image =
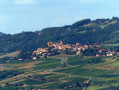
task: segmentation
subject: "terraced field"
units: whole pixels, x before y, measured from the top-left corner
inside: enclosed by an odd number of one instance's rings
[[[96,57],[88,57],[70,56],[58,56],[54,57],[36,60],[22,61],[17,61],[2,64],[4,67],[5,65],[10,66],[3,69],[8,70],[14,70],[21,71],[25,72],[9,78],[9,77],[0,80],[0,90],[8,90],[25,90],[27,89],[32,90],[33,88],[36,89],[44,88],[47,89],[54,90],[58,89],[63,90],[71,90],[69,89],[78,90],[86,90],[84,89],[91,90],[107,90],[111,89],[114,90],[118,90],[119,82],[119,61],[118,61],[112,57],[99,57],[104,61],[102,62],[92,63],[88,61],[95,59],[94,58]],[[62,66],[61,62],[62,60],[66,60],[67,64],[66,66]]]

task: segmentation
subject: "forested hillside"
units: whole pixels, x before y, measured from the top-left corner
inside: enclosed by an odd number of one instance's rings
[[[1,32],[0,31],[0,36],[5,34]]]
[[[40,47],[46,47],[47,45],[46,43],[49,41],[58,42],[63,41],[65,45],[66,44],[68,43],[73,44],[77,42],[89,44],[94,43],[118,43],[119,41],[119,18],[115,17],[111,18],[113,19],[98,19],[94,20],[86,19],[79,21],[71,25],[69,25],[61,27],[56,27],[46,28],[40,31],[34,32],[24,32],[12,35],[8,34],[3,34],[5,35],[0,36],[0,53],[3,53],[16,51],[21,50],[25,52],[26,51],[31,51],[36,49]]]

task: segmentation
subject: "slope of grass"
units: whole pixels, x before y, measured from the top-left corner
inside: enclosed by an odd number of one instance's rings
[[[46,81],[42,81],[36,80],[28,79],[22,82],[23,83],[29,85],[38,85],[46,83],[44,82]]]
[[[9,82],[14,83],[18,83],[20,82],[25,84],[26,86],[23,87],[28,88],[30,88],[31,87],[39,89],[41,88],[45,88],[53,90],[54,89],[64,89],[64,88],[68,90],[68,85],[72,85],[73,86],[73,90],[82,90],[85,88],[83,87],[76,87],[76,84],[79,83],[83,85],[83,82],[87,80],[91,80],[91,86],[86,90],[93,90],[106,89],[111,87],[109,86],[113,86],[114,86],[119,84],[119,76],[118,61],[113,60],[113,57],[100,57],[106,62],[98,63],[88,63],[88,60],[92,59],[94,57],[84,57],[74,56],[66,57],[68,58],[67,63],[69,64],[65,67],[61,67],[61,59],[53,58],[40,59],[36,61],[30,61],[28,62],[26,61],[22,63],[14,63],[14,67],[22,67],[22,69],[19,69],[25,72],[24,75],[14,77],[12,77],[17,79],[5,79],[5,81],[0,81],[1,85],[1,87],[3,82],[5,83]],[[42,77],[46,78],[43,80],[45,81],[36,79],[30,78],[32,79],[27,79],[29,75],[32,77],[36,76],[37,77]],[[115,67],[111,69],[99,68],[97,67],[103,67],[107,65]],[[30,68],[25,68],[24,65],[28,65],[31,64],[34,66]],[[19,68],[13,68],[17,70]],[[12,64],[9,63],[9,65],[12,65]],[[111,88],[114,88],[112,87]]]
[[[1,55],[0,54],[0,58],[9,57],[14,57],[18,56],[19,52],[12,52],[14,53],[9,53]]]
[[[39,69],[45,69],[56,68],[61,65],[61,60],[60,59],[56,59],[50,58],[52,59],[48,59],[44,60],[44,62],[37,64],[36,65],[34,68],[37,69],[41,70]]]
[[[102,29],[108,26],[108,25],[115,24],[118,22],[116,21],[112,21],[112,22],[105,25],[102,25],[100,26]]]
[[[119,46],[119,43],[116,43],[112,44],[105,44],[101,46],[109,46],[114,47],[115,46]]]
[[[18,90],[18,88],[7,87],[7,88],[0,87],[0,90]]]

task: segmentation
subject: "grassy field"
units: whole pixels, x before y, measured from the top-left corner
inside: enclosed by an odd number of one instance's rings
[[[111,46],[109,47],[119,46],[119,43],[114,43],[116,44],[104,44],[101,46],[109,46],[107,47]]]
[[[0,55],[0,58],[9,57],[14,57],[18,56],[19,52],[14,52],[12,53],[7,53],[3,55]]]
[[[109,25],[117,23],[117,21],[112,21],[112,22],[105,25],[100,26],[102,29],[108,26]]]
[[[62,56],[60,60],[60,57],[56,58],[56,57],[42,59],[36,60],[32,60],[20,62],[13,61],[13,63],[10,62],[2,64],[4,66],[8,65],[11,67],[7,67],[4,69],[12,69],[20,71],[24,71],[24,73],[19,75],[17,75],[11,78],[5,78],[5,79],[0,81],[0,90],[7,90],[7,87],[5,88],[6,83],[8,83],[12,85],[9,90],[23,90],[27,89],[31,90],[31,88],[40,89],[40,88],[44,88],[54,90],[58,89],[65,90],[73,89],[74,90],[85,90],[86,87],[87,89],[88,90],[107,90],[115,88],[114,89],[114,90],[118,89],[119,81],[119,68],[118,70],[119,65],[119,61],[116,61],[112,58],[114,57],[100,57],[106,62],[98,63],[89,63],[89,60],[93,59],[93,57],[88,57],[70,56]],[[67,59],[67,66],[62,66],[61,63],[62,57],[68,58]],[[84,85],[88,85],[83,82],[88,81],[86,80],[91,81],[90,85],[87,87]],[[20,86],[16,86],[14,85],[18,84],[21,83],[24,85]],[[70,86],[72,87],[69,87]]]

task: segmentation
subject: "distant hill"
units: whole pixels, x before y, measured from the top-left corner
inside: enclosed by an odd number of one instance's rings
[[[22,52],[30,51],[34,50],[40,47],[46,47],[47,45],[46,43],[49,41],[58,42],[63,41],[64,44],[70,43],[71,44],[75,44],[77,42],[84,43],[82,44],[102,43],[119,43],[119,19],[118,17],[114,17],[111,19],[98,19],[94,20],[86,19],[79,21],[71,25],[67,25],[62,27],[56,27],[46,28],[40,31],[34,32],[24,32],[12,35],[8,34],[9,35],[5,34],[1,36],[0,37],[0,48],[1,46],[0,52],[4,52],[2,53],[8,52],[12,52],[20,50],[24,51]]]
[[[0,32],[0,36],[4,34],[5,33]]]

